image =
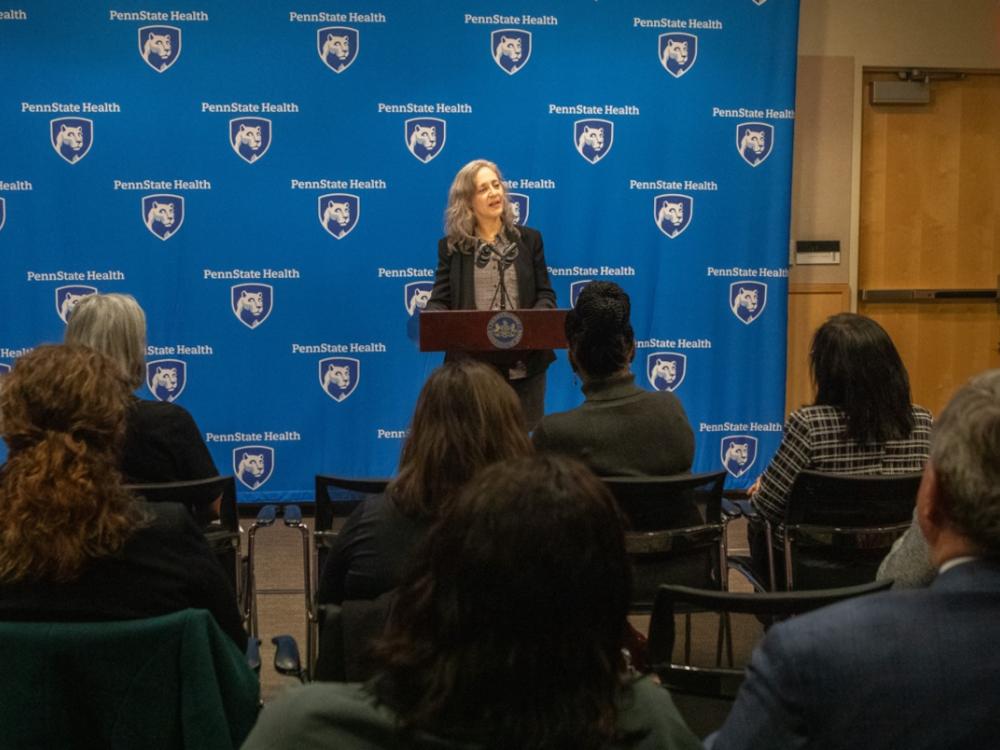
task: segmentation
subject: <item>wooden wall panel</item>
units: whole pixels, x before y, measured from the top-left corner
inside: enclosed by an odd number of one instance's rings
[[[814,391],[809,368],[809,354],[812,337],[816,329],[832,315],[850,310],[850,293],[848,284],[790,284],[789,289],[787,342],[788,346],[786,389],[786,413],[813,401]]]

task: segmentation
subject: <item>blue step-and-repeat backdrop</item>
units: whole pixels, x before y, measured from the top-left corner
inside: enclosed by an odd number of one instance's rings
[[[546,0],[528,3],[440,0],[432,5],[401,0],[114,3],[17,0],[0,12],[0,295],[0,370],[39,342],[61,340],[65,317],[79,298],[95,292],[131,292],[146,310],[149,324],[148,377],[141,396],[175,401],[193,412],[221,473],[238,472],[241,501],[309,499],[315,472],[387,476],[394,471],[417,392],[442,355],[418,352],[415,323],[431,285],[447,190],[458,167],[477,156],[498,162],[522,223],[541,229],[559,305],[569,306],[583,283],[614,279],[631,294],[638,349],[633,370],[644,388],[673,390],[682,401],[697,435],[695,470],[729,469],[731,487],[745,487],[759,474],[781,437],[784,393],[788,245],[798,4],[795,0]],[[547,411],[570,409],[583,400],[563,353],[549,372]]]

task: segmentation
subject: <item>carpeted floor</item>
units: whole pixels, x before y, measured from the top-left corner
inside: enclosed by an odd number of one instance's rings
[[[289,634],[295,637],[305,659],[306,616],[303,583],[303,546],[299,530],[285,527],[280,521],[272,527],[259,529],[256,534],[254,555],[257,584],[258,621],[262,660],[261,681],[262,695],[266,703],[284,687],[298,681],[278,674],[273,667],[273,649],[271,637],[281,634]],[[694,615],[692,625],[692,664],[714,664],[718,619],[709,615]],[[734,648],[737,664],[745,662],[750,650],[760,635],[759,629],[749,626],[734,628]],[[728,540],[730,554],[748,554],[745,520],[736,520],[729,525]],[[738,575],[730,574],[730,591],[751,591],[750,585]],[[648,617],[635,617],[632,622],[642,633],[648,629]],[[253,520],[248,518],[241,523],[247,529]],[[244,533],[243,551],[247,549]]]

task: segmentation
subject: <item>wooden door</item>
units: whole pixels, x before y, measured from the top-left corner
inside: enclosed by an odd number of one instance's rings
[[[963,80],[932,82],[932,102],[924,106],[870,105],[868,92],[872,80],[895,77],[888,74],[867,74],[863,120],[859,266],[858,289],[996,289],[1000,272],[1000,75],[970,75]],[[971,376],[986,369],[1000,367],[1000,319],[996,302],[978,301],[891,303],[860,303],[858,311],[879,321],[891,335],[909,371],[914,401],[938,414],[958,386]]]

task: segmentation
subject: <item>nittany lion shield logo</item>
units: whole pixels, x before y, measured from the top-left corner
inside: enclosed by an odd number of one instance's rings
[[[530,204],[530,199],[528,195],[517,193],[507,193],[507,198],[513,212],[515,225],[522,226],[527,222],[529,214]]]
[[[658,40],[658,51],[661,64],[668,73],[676,78],[680,78],[693,67],[696,61],[698,48],[698,37],[694,34],[679,32],[671,32],[659,35]]]
[[[239,321],[252,330],[264,322],[269,316],[273,308],[273,287],[267,284],[253,283],[235,285],[231,287],[231,307],[234,314]]]
[[[490,37],[490,49],[494,60],[499,67],[510,75],[517,73],[526,65],[531,55],[532,47],[532,33],[524,30],[507,28],[493,31]]]
[[[231,146],[238,156],[248,163],[252,164],[259,160],[268,150],[271,144],[272,136],[272,124],[270,119],[254,117],[232,118],[229,123]]]
[[[233,466],[234,474],[241,483],[252,491],[257,490],[269,480],[273,472],[275,464],[275,456],[274,449],[268,446],[258,445],[245,445],[233,449]]]
[[[173,26],[146,26],[138,28],[138,42],[139,52],[143,60],[158,73],[162,73],[171,67],[178,59],[181,51],[181,29]]]
[[[423,163],[427,163],[439,155],[445,145],[446,135],[446,123],[444,119],[438,118],[409,118],[404,123],[404,135],[407,148],[413,156]]]
[[[570,297],[571,307],[575,308],[578,299],[584,288],[594,280],[577,280],[579,281],[572,282],[570,286]]]
[[[186,385],[186,362],[178,359],[164,359],[147,362],[147,385],[151,393],[157,400],[169,402],[175,401],[183,391]]]
[[[766,305],[767,297],[767,283],[752,281],[737,281],[730,284],[729,293],[729,303],[732,313],[744,324],[751,324],[761,315]]]
[[[347,357],[331,357],[319,360],[319,380],[323,391],[335,401],[342,402],[354,392],[358,384],[360,376],[360,363],[358,359]]]
[[[614,136],[614,123],[610,121],[601,119],[587,119],[574,122],[574,141],[577,152],[589,163],[594,164],[603,159],[612,148]]]
[[[57,154],[71,164],[76,164],[86,156],[92,147],[94,134],[93,120],[87,118],[66,117],[51,119],[50,124],[50,132],[51,142]]]
[[[318,214],[320,222],[324,229],[336,239],[342,239],[350,233],[356,226],[360,215],[360,197],[352,194],[330,193],[318,197]]]
[[[4,198],[0,197],[0,230],[2,230],[5,224],[6,214],[6,203]]]
[[[55,293],[55,303],[56,311],[62,321],[66,323],[70,314],[77,304],[84,298],[98,293],[98,289],[92,286],[80,285],[71,285],[56,288]]]
[[[319,55],[324,64],[334,72],[340,74],[351,66],[356,59],[359,49],[359,33],[357,29],[346,27],[333,26],[317,29],[317,47]]]
[[[760,6],[767,2],[767,0],[751,0],[758,6]]]
[[[141,198],[141,209],[143,220],[148,230],[155,236],[164,241],[170,239],[180,228],[184,220],[184,199],[181,195],[163,194],[152,194]]]
[[[654,220],[658,228],[670,239],[674,239],[686,230],[690,224],[693,214],[693,197],[681,194],[662,194],[654,197]]]
[[[757,455],[758,441],[756,437],[745,435],[731,435],[721,438],[720,451],[722,463],[727,472],[736,479],[742,476],[754,465]]]
[[[413,316],[419,311],[425,309],[433,290],[433,281],[418,281],[407,283],[404,287],[404,302],[406,310],[409,316]]]
[[[768,158],[772,151],[774,140],[774,126],[761,122],[745,122],[736,125],[736,136],[737,148],[741,157],[752,167],[756,167]]]
[[[662,391],[675,391],[682,383],[686,374],[686,355],[677,352],[653,352],[648,355],[646,368],[648,381],[655,390]]]

